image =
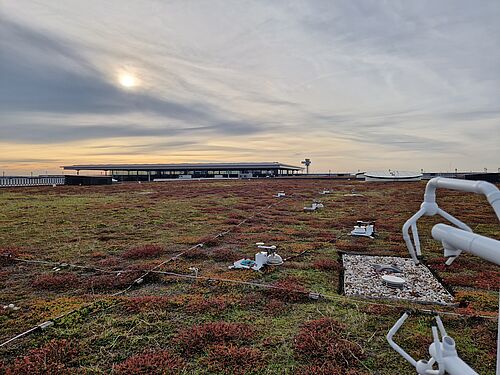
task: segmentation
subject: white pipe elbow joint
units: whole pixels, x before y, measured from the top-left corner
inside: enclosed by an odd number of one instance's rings
[[[432,367],[427,360],[418,360],[415,366],[418,375],[419,374],[427,374],[431,373],[428,371],[432,371]]]
[[[478,181],[478,188],[486,197],[488,201],[493,208],[496,214],[498,219],[500,220],[500,190],[494,185],[490,183],[483,181]]]
[[[434,200],[430,201],[424,200],[420,207],[424,211],[424,215],[429,216],[433,216],[437,214],[439,210],[438,204],[435,201],[435,194],[434,196]]]

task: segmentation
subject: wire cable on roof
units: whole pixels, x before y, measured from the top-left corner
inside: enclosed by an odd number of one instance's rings
[[[321,298],[349,303],[358,303],[370,305],[385,306],[406,310],[408,310],[407,306],[400,305],[392,303],[384,303],[365,300],[355,298],[341,295],[334,295],[315,292],[282,287],[270,284],[261,283],[222,278],[205,276],[199,276],[187,274],[181,274],[173,272],[163,271],[153,271],[156,273],[171,277],[204,280],[209,282],[214,281],[237,284],[267,289],[281,290],[294,293],[306,295],[313,299],[317,299]],[[466,314],[430,309],[418,308],[414,307],[413,310],[426,313],[449,315],[450,316],[465,317],[472,318],[470,317],[489,319],[497,319],[496,315],[491,316],[474,314]]]
[[[408,310],[406,306],[388,303],[380,303],[369,301],[356,299],[349,297],[338,295],[330,295],[307,291],[290,289],[263,283],[249,282],[238,280],[181,274],[164,271],[157,271],[160,267],[203,245],[203,242],[190,247],[182,252],[164,261],[152,268],[146,271],[139,277],[132,281],[132,283],[124,289],[110,295],[105,295],[106,298],[119,296],[125,294],[135,286],[144,283],[144,278],[152,273],[156,273],[172,277],[195,279],[210,281],[215,281],[231,283],[269,289],[274,289],[303,294],[314,300],[321,298],[339,301],[346,303],[358,303],[363,304],[389,307]],[[95,305],[99,301],[93,301],[77,308],[73,309],[27,330],[15,336],[0,344],[0,348],[18,339],[26,336],[36,331],[45,329],[51,326],[58,320],[82,309]],[[258,215],[262,212],[269,209],[274,206],[279,204],[283,200],[279,200],[265,207],[258,210],[253,214],[227,230],[219,233],[210,239],[216,239],[228,234],[245,223]],[[479,317],[485,319],[497,319],[497,316],[473,315],[427,309],[423,309],[415,308],[414,310],[426,313],[437,314],[460,317]],[[113,273],[128,272],[127,270],[119,271],[113,271],[92,267],[68,264],[68,266],[108,273]],[[11,259],[28,263],[36,263],[50,265],[61,265],[62,263],[34,260],[28,260],[16,258]]]
[[[53,325],[55,321],[74,313],[84,308],[93,306],[99,301],[94,301],[61,314],[47,321],[37,325],[11,338],[4,342],[0,343],[0,347],[5,346],[14,341],[41,329],[47,328]],[[132,283],[124,289],[110,295],[105,296],[108,297],[106,298],[119,296],[125,294],[135,286],[144,283],[144,278],[162,266],[199,247],[202,247],[204,243],[199,243],[164,261],[152,268],[146,271],[139,277],[132,281]],[[242,220],[236,225],[210,238],[213,239],[217,239],[231,232],[236,228],[239,227],[262,212],[269,209],[274,206],[280,204],[281,200],[272,203],[265,207],[255,211],[252,215]],[[53,262],[41,261],[34,261],[34,263],[43,263],[48,264]]]

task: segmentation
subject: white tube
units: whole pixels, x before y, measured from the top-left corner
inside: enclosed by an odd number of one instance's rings
[[[446,369],[446,373],[452,375],[480,375],[476,372],[461,359],[457,356],[452,357],[447,357],[443,358],[443,362],[444,366],[442,366]]]
[[[417,363],[416,361],[397,344],[393,341],[393,337],[404,323],[407,318],[408,318],[408,314],[404,313],[401,317],[396,323],[389,331],[386,337],[391,347],[410,363],[413,367],[416,367]]]
[[[418,219],[422,217],[426,212],[424,208],[421,208],[418,212],[414,214],[411,218],[407,220],[403,226],[402,231],[403,238],[406,244],[410,254],[415,264],[418,264],[419,262],[416,251],[409,233],[409,229],[418,221]],[[413,234],[415,238],[415,233],[413,233]]]
[[[413,223],[411,227],[412,229],[412,233],[415,245],[415,248],[417,256],[421,256],[421,248],[420,243],[417,226],[415,221],[415,223]]]
[[[436,177],[429,181],[426,187],[424,198],[424,202],[435,202],[435,192],[437,188],[443,188],[468,192],[472,192],[485,195],[488,201],[493,208],[499,220],[500,220],[500,190],[494,185],[485,181],[477,181]]]
[[[441,319],[439,315],[436,316],[436,320],[441,336],[443,337],[448,335],[443,324]]]
[[[456,349],[456,345],[454,339],[449,336],[443,336],[441,343],[437,337],[437,327],[432,327],[433,330],[434,342],[429,348],[429,353],[439,364],[440,369],[447,374],[452,375],[478,375],[469,365],[459,358]]]
[[[471,228],[467,225],[461,221],[449,214],[445,211],[439,208],[438,207],[437,214],[438,214],[459,228],[469,232],[473,232]]]
[[[445,243],[446,245],[458,250],[462,250],[478,256],[500,266],[500,241],[496,240],[473,233],[468,232],[445,224],[436,224],[432,229],[432,236],[437,240]]]

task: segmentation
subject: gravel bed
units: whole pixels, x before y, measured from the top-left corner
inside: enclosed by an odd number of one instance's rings
[[[354,296],[367,298],[386,299],[398,299],[424,303],[430,303],[446,305],[453,303],[453,297],[433,275],[428,268],[421,264],[415,265],[411,259],[407,258],[382,256],[349,255],[343,254],[344,278],[344,291],[346,296]],[[393,289],[383,284],[382,279],[382,275],[392,275],[404,278],[406,282],[402,289]],[[376,264],[393,265],[399,268],[403,273],[392,273],[384,271],[378,272],[372,266]]]

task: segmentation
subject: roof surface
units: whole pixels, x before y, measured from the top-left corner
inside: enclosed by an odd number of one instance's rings
[[[402,179],[407,178],[422,177],[422,174],[417,172],[405,171],[371,171],[363,173],[365,176],[377,178],[393,178],[395,179],[400,178]]]
[[[66,170],[152,170],[154,169],[163,170],[201,169],[234,169],[238,168],[243,169],[258,169],[275,168],[295,170],[301,170],[304,168],[277,162],[243,162],[241,163],[193,163],[171,164],[101,164],[75,165],[63,166],[62,168]]]

